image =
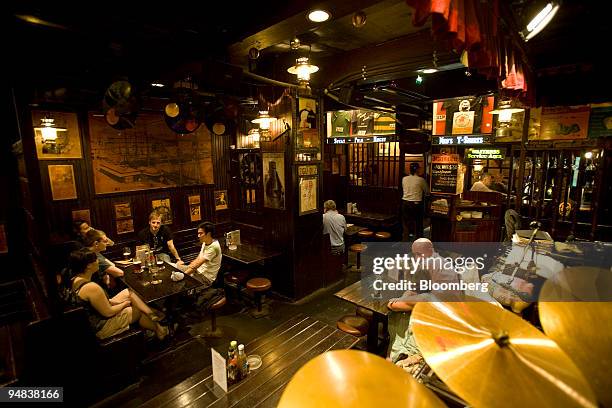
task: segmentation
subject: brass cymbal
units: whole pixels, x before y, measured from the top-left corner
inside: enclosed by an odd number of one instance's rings
[[[557,343],[571,358],[589,381],[600,403],[606,406],[612,406],[612,346],[612,334],[609,329],[612,325],[612,305],[609,301],[595,302],[576,301],[568,302],[553,301],[558,297],[564,300],[568,300],[568,294],[578,299],[581,294],[576,292],[581,290],[582,286],[572,286],[560,287],[565,281],[574,283],[579,279],[583,281],[601,281],[601,274],[610,276],[610,271],[580,268],[566,268],[562,273],[561,285],[549,279],[542,287],[540,298],[548,301],[538,303],[540,320],[545,333]]]
[[[460,397],[475,407],[596,407],[595,397],[585,378],[575,365],[556,343],[516,315],[485,302],[423,302],[416,305],[411,316],[412,327],[417,344],[426,361],[439,377]]]
[[[380,407],[383,400],[385,406],[404,407],[446,407],[433,393],[402,369],[374,354],[355,350],[338,350],[324,353],[311,360],[297,371],[282,394],[278,408],[341,407]]]
[[[580,266],[578,267],[567,267],[546,281],[540,293],[539,301],[586,301],[597,302],[601,301],[608,302],[612,301],[612,272],[608,269],[592,267]]]

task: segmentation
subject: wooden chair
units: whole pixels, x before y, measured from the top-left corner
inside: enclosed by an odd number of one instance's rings
[[[248,280],[246,286],[248,290],[254,293],[257,309],[252,311],[251,314],[253,317],[258,318],[269,314],[269,310],[262,310],[262,306],[261,297],[264,292],[268,291],[271,287],[271,281],[266,278],[253,278]]]

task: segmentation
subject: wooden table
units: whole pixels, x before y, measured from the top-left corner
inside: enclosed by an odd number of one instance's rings
[[[235,250],[231,250],[225,245],[222,246],[222,252],[223,256],[243,264],[249,265],[254,263],[263,262],[282,254],[282,252],[257,245],[246,243],[241,243]]]
[[[303,315],[297,315],[265,335],[256,339],[244,347],[247,355],[256,354],[262,357],[262,366],[258,369],[250,372],[247,378],[229,387],[227,394],[212,382],[212,367],[206,368],[146,402],[143,406],[152,408],[165,407],[205,406],[210,407],[276,407],[284,389],[297,370],[313,358],[329,350],[346,349],[353,347],[358,339],[322,322]],[[219,350],[224,356],[227,350]]]
[[[353,213],[349,214],[344,214],[347,222],[368,226],[368,227],[377,229],[380,228],[389,228],[393,226],[398,220],[397,214],[388,214],[369,212],[361,212],[358,214]]]
[[[385,321],[390,311],[387,307],[387,303],[392,297],[389,292],[382,291],[380,299],[375,299],[372,295],[371,291],[364,287],[363,279],[333,294],[338,298],[344,300],[357,306],[365,308],[373,312],[373,320],[368,327],[367,342],[368,351],[375,352],[378,344],[378,323]],[[368,281],[366,284],[371,285]]]
[[[164,262],[154,278],[148,270],[140,272],[140,265],[133,265],[123,268],[125,275],[121,278],[128,287],[136,292],[145,303],[156,301],[162,299],[184,292],[197,288],[203,285],[201,282],[191,276],[186,274],[182,280],[176,282],[171,280],[170,276],[173,271],[180,271],[168,263]],[[162,282],[158,284],[151,284],[155,280],[161,280]]]

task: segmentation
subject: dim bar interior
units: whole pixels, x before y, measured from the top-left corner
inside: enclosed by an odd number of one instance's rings
[[[6,46],[10,127],[2,137],[0,229],[0,402],[51,401],[81,406],[221,406],[342,407],[396,406],[611,406],[612,248],[612,100],[604,52],[591,50],[611,35],[608,15],[589,1],[397,0],[272,2],[177,2],[160,7],[129,2],[101,8],[50,2],[15,2],[9,5],[9,40]]]

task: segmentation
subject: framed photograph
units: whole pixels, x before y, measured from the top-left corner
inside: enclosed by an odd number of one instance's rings
[[[316,100],[311,98],[304,98],[300,97],[298,103],[298,109],[299,129],[317,129],[317,125],[316,121],[317,115],[317,107]]]
[[[285,208],[285,182],[284,177],[285,173],[284,164],[284,153],[262,153],[264,176],[264,206],[268,208],[283,209]]]
[[[308,213],[318,212],[317,184],[317,177],[300,177],[299,182],[299,215],[310,214]]]
[[[83,209],[81,210],[73,210],[72,213],[72,219],[73,221],[77,220],[81,220],[85,221],[88,225],[92,225],[91,221],[90,210],[88,209]]]
[[[59,200],[78,199],[77,195],[73,165],[49,165],[48,168],[52,198],[55,201]]]
[[[123,234],[134,232],[133,219],[129,218],[130,219],[116,220],[117,233],[118,235]]]
[[[152,200],[152,209],[155,210],[162,215],[162,224],[172,224],[173,219],[170,202],[170,198],[164,198]]]
[[[200,204],[201,200],[201,198],[199,194],[195,195],[189,195],[188,197],[188,201],[189,205]]]
[[[129,202],[125,202],[121,203],[117,203],[114,205],[115,211],[115,217],[116,219],[120,219],[131,218],[132,214],[131,213],[131,207]]]
[[[227,190],[218,190],[216,191],[215,192],[215,209],[216,211],[228,209],[227,196]]]
[[[76,113],[62,112],[54,112],[33,110],[32,113],[32,122],[34,129],[35,141],[38,160],[61,159],[82,159],[81,138]],[[53,119],[53,124],[57,128],[55,140],[43,140],[42,130],[38,129],[41,125],[41,119]]]
[[[193,204],[195,205],[190,205],[190,218],[191,222],[201,221],[201,208],[199,204]]]

